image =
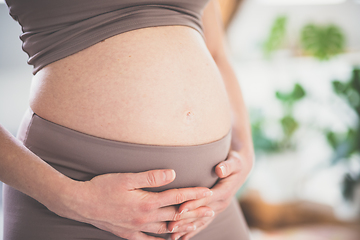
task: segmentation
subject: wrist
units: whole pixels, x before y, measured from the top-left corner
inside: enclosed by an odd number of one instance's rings
[[[244,160],[252,163],[253,162],[255,158],[255,154],[252,148],[250,147],[248,148],[244,148],[236,150],[230,148],[230,152],[232,152],[240,158]]]
[[[73,180],[65,176],[60,176],[57,182],[55,182],[51,191],[47,196],[44,205],[51,211],[62,217],[68,218],[79,221],[83,220],[79,210],[80,210],[79,206],[81,206],[83,202],[81,196],[83,196],[83,187],[82,189],[83,182]]]

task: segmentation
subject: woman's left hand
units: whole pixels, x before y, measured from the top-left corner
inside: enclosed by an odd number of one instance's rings
[[[191,200],[180,205],[179,210],[183,214],[187,214],[200,207],[206,206],[211,208],[214,212],[213,216],[198,218],[188,219],[175,222],[170,222],[167,229],[171,230],[175,229],[180,232],[174,233],[172,235],[171,239],[176,240],[182,237],[183,240],[187,240],[189,239],[207,227],[216,216],[227,208],[232,200],[237,191],[245,181],[252,168],[253,159],[245,156],[242,152],[230,151],[227,159],[216,166],[215,171],[219,178],[220,178],[216,185],[212,188],[213,195],[209,197],[197,200]],[[189,233],[185,233],[185,231],[191,230],[191,227],[194,230]],[[181,226],[181,229],[180,229],[176,226]]]

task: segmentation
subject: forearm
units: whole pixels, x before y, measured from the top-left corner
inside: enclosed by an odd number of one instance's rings
[[[0,124],[0,181],[1,181],[26,194],[40,202],[49,208],[52,208],[55,202],[58,208],[64,200],[70,196],[72,191],[71,189],[74,185],[75,181],[74,181],[58,172],[25,147],[20,141],[15,138],[5,129]]]
[[[222,55],[218,55],[215,60],[223,78],[226,89],[231,107],[232,113],[232,137],[231,150],[237,151],[237,152],[241,151],[244,156],[249,160],[247,161],[252,161],[254,157],[253,143],[252,141],[250,123],[248,115],[242,94],[236,75],[224,52]]]

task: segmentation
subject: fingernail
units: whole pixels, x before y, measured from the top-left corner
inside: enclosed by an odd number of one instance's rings
[[[178,240],[180,237],[180,236],[178,236],[174,238],[176,239],[174,240]]]
[[[183,209],[180,213],[180,215],[185,213],[188,212],[188,209]]]
[[[175,177],[175,171],[173,170],[169,170],[171,171],[164,171],[164,181],[172,181]]]
[[[210,189],[210,191],[205,192],[203,196],[206,197],[212,196],[213,194],[213,193]]]
[[[171,231],[171,233],[175,232],[178,228],[178,226],[175,226]]]
[[[205,214],[206,217],[213,217],[215,214],[215,212],[213,211],[207,211]]]
[[[222,175],[225,175],[226,174],[225,170],[225,166],[223,165],[221,165],[220,168]]]

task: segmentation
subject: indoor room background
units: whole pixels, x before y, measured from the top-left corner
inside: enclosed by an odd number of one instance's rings
[[[247,181],[237,194],[254,240],[283,239],[330,240],[334,239],[349,240],[360,240],[360,121],[360,0],[218,0],[222,11],[229,54],[240,84],[250,116],[254,143],[256,152],[256,162],[251,174]],[[32,67],[26,64],[27,56],[22,50],[19,37],[21,30],[19,26],[9,15],[6,5],[0,0],[0,123],[15,135],[23,114],[28,106],[29,91],[32,77]],[[0,196],[0,240],[2,239],[2,213]]]

